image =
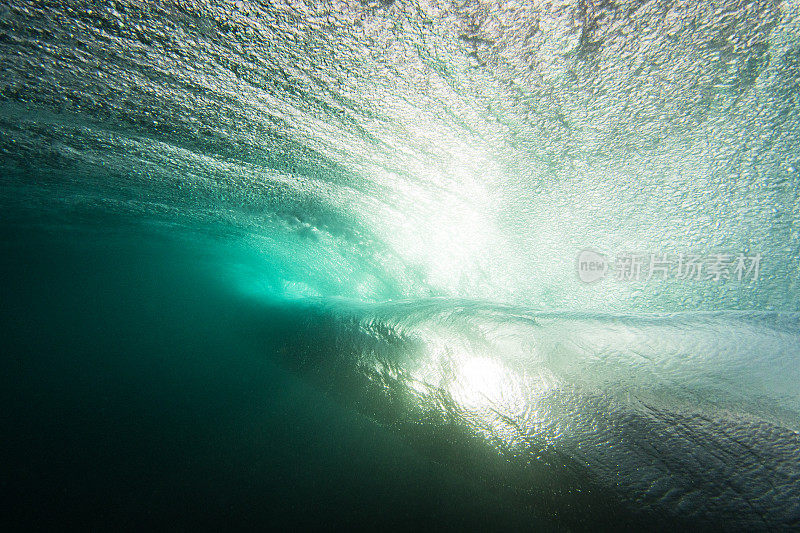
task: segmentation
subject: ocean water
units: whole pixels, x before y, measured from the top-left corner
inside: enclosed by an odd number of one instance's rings
[[[796,1],[322,1],[239,1],[1,2],[0,7],[0,396],[0,457],[4,528],[238,529],[656,530],[800,530],[800,4]]]

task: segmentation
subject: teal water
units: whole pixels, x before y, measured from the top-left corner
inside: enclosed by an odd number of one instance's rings
[[[585,530],[660,529],[786,530],[800,528],[800,18],[798,2],[395,2],[168,2],[154,3],[4,2],[0,8],[0,250],[4,492],[9,495],[5,520],[18,527],[373,528]],[[575,258],[587,248],[609,261],[606,278],[585,284]],[[671,271],[623,276],[627,254],[641,255],[643,270],[665,254]],[[690,255],[702,258],[702,276],[680,271]],[[727,270],[715,278],[713,258],[728,257]],[[760,267],[736,274],[737,256]]]

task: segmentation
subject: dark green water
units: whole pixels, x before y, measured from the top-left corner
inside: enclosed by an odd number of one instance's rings
[[[400,528],[462,530],[789,530],[800,528],[800,9],[796,2],[396,2],[169,2],[157,3],[3,2],[0,6],[0,368],[3,522],[15,527],[133,529]],[[588,249],[609,261],[605,279],[584,283],[578,255]],[[665,275],[623,274],[628,254],[641,256],[643,270],[667,256]],[[705,271],[688,276],[684,260],[698,255]],[[716,278],[713,259],[730,259]]]
[[[266,349],[262,323],[274,319],[264,307],[233,292],[213,274],[212,241],[199,248],[145,229],[75,230],[68,233],[16,229],[3,235],[3,268],[6,285],[2,314],[4,352],[2,385],[5,522],[59,529],[92,526],[205,528],[328,527],[399,525],[457,527],[497,524],[525,527],[532,516],[519,516],[498,495],[430,460],[396,435],[334,403],[281,367]]]

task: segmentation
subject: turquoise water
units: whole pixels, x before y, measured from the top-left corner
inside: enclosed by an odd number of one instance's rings
[[[0,272],[2,299],[3,484],[13,525],[207,528],[330,527],[575,530],[622,529],[800,529],[800,13],[798,2],[395,2],[3,3],[0,7]],[[587,250],[604,267],[590,283],[578,255]]]

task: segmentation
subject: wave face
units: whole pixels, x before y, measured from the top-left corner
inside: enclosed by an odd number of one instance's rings
[[[2,8],[2,143],[4,170],[3,209],[48,210],[72,219],[86,215],[162,221],[235,236],[269,263],[255,276],[274,295],[341,296],[370,300],[441,296],[483,299],[543,307],[606,311],[663,311],[765,308],[797,311],[798,209],[798,8],[795,2],[672,3],[668,2],[570,2],[510,4],[478,1],[459,4],[430,2],[240,3],[188,2],[94,6],[68,2],[15,2]],[[763,253],[764,275],[758,287],[714,284],[626,284],[587,289],[575,281],[574,257],[585,246],[613,253]]]
[[[318,439],[322,427],[338,427],[341,447],[352,412],[411,446],[418,469],[383,466],[386,480],[401,475],[430,487],[480,486],[483,500],[448,500],[452,514],[423,507],[421,492],[405,500],[430,525],[500,509],[504,516],[543,521],[541,528],[669,527],[800,528],[800,363],[800,4],[795,0],[723,0],[714,2],[429,0],[77,2],[0,1],[0,239],[10,304],[2,314],[9,352],[6,394],[32,411],[13,417],[5,433],[19,435],[14,478],[35,485],[36,469],[69,452],[42,447],[27,458],[25,441],[47,442],[48,422],[61,420],[58,396],[40,396],[44,384],[61,383],[69,393],[73,425],[57,425],[75,443],[105,442],[81,435],[124,434],[123,423],[151,404],[125,406],[124,393],[101,385],[126,375],[153,398],[163,397],[149,383],[173,386],[167,375],[194,376],[190,406],[218,421],[217,411],[203,400],[197,360],[256,366],[248,353],[275,363],[270,379],[249,381],[241,405],[257,387],[304,391],[283,369],[315,388],[295,394],[335,419],[327,425],[311,415],[285,414],[276,427],[304,427]],[[289,463],[348,477],[345,466],[314,464],[317,451],[294,457],[288,437],[261,435]],[[281,507],[286,523],[324,524],[331,508],[353,506],[365,493],[336,501],[332,481],[324,504],[304,519]],[[175,427],[141,426],[143,443],[186,437],[193,420],[173,411]],[[587,250],[603,261],[602,278],[586,284],[578,254]],[[217,498],[218,519],[246,491],[231,478]],[[215,434],[232,450],[256,437],[221,423]],[[148,487],[131,496],[115,490],[112,505],[129,510],[154,498]],[[134,348],[161,374],[147,375],[121,363]],[[163,472],[146,446],[128,458]],[[205,355],[162,366],[186,345]],[[285,469],[281,482],[269,495],[301,482]],[[99,481],[83,500],[102,497],[111,484]],[[66,361],[75,364],[61,376],[41,377]],[[117,358],[83,359],[100,347]],[[92,463],[74,443],[75,465]],[[234,386],[213,388],[221,405]],[[109,397],[118,417],[102,418]],[[690,257],[702,258],[694,273],[686,267]],[[289,502],[313,499],[296,491]],[[200,476],[176,470],[182,481]],[[220,308],[219,326],[207,315]]]

